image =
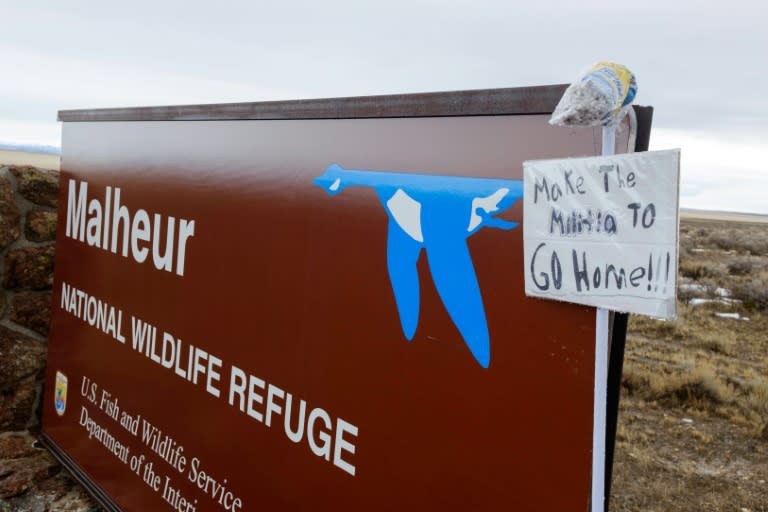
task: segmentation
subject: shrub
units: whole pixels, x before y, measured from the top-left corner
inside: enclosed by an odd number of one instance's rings
[[[750,384],[750,388],[748,398],[748,404],[759,414],[768,420],[768,380],[760,379],[756,379]]]
[[[699,262],[688,259],[684,259],[680,261],[679,268],[679,272],[682,276],[697,280],[704,278],[714,278],[721,277],[725,274],[723,270],[717,263],[709,262]]]
[[[738,238],[735,249],[751,253],[753,255],[759,256],[768,254],[768,238],[767,236],[754,233],[747,233]]]
[[[678,245],[678,251],[681,258],[690,256],[692,253],[692,249],[696,247],[693,238],[690,236],[686,235],[680,237]]]
[[[689,334],[689,330],[685,324],[681,319],[669,320],[656,319],[639,315],[631,315],[629,320],[630,324],[629,329],[632,333],[652,339],[660,339],[669,341],[683,339]]]
[[[696,367],[691,373],[683,375],[675,375],[664,377],[660,376],[651,380],[651,389],[655,399],[662,405],[671,406],[680,405],[693,407],[706,410],[711,409],[718,405],[728,403],[733,400],[733,391],[717,377],[711,367],[705,365]]]
[[[752,260],[748,258],[743,258],[730,262],[727,266],[728,270],[731,275],[738,276],[742,276],[751,273],[754,267]]]
[[[709,245],[720,249],[727,250],[735,249],[736,239],[736,235],[733,230],[718,230],[707,236],[707,241]]]
[[[708,332],[704,332],[702,336],[695,338],[694,345],[706,350],[724,355],[732,355],[734,350],[735,340],[732,338],[722,334]]]
[[[731,229],[726,229],[713,232],[707,238],[707,243],[711,246],[724,250],[732,250],[749,253],[756,256],[768,254],[768,233],[766,230],[752,229],[742,232]]]
[[[649,385],[649,375],[630,362],[624,364],[622,373],[621,386],[628,394],[632,395],[648,389]]]
[[[688,287],[678,287],[677,294],[678,300],[685,304],[690,304],[691,299],[700,297],[702,294],[701,292],[695,289]]]
[[[715,411],[719,406],[734,402],[734,393],[733,389],[717,377],[712,367],[706,364],[701,364],[684,373],[653,373],[628,363],[624,369],[622,377],[622,388],[629,394],[648,401],[654,401],[663,406],[672,407],[680,406],[696,408],[702,410]]]
[[[764,310],[768,309],[768,279],[762,277],[738,282],[733,285],[732,290],[732,297],[736,299],[741,300],[746,307],[758,310]]]

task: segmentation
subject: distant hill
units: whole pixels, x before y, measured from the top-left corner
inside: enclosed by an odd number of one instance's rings
[[[768,223],[768,215],[755,213],[736,212],[707,210],[703,210],[684,208],[680,208],[680,215],[682,219],[693,220],[726,221],[753,223],[759,223],[761,224]]]
[[[22,166],[31,166],[46,169],[51,169],[56,170],[60,169],[61,154],[60,149],[55,147],[42,145],[8,144],[0,143],[0,168],[11,165]]]
[[[0,142],[0,150],[8,151],[32,153],[39,153],[60,156],[61,152],[60,148],[55,146],[35,144],[28,144],[6,143]]]

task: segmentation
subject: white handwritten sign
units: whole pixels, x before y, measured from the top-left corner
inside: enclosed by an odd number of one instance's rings
[[[681,152],[677,149],[609,156],[524,162],[524,226],[526,295],[571,302],[669,319],[675,317],[677,268],[679,162]]]

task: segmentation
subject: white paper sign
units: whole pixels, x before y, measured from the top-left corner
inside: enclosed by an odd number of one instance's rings
[[[678,248],[678,198],[680,149],[609,156],[524,162],[524,230],[526,295],[565,301],[670,319],[675,317]]]

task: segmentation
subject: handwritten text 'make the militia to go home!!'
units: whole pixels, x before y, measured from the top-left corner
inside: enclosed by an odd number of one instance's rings
[[[608,235],[617,234],[619,227],[615,211],[588,208],[564,210],[553,204],[567,196],[582,196],[587,194],[589,189],[583,175],[574,175],[574,169],[564,169],[560,180],[548,180],[546,176],[537,176],[534,185],[534,205],[541,199],[551,204],[549,220],[549,233],[566,236],[587,233],[602,233]],[[634,189],[637,184],[637,174],[633,171],[622,173],[620,166],[615,164],[599,165],[600,187],[605,194],[610,194],[613,189]],[[648,229],[653,226],[656,216],[656,205],[652,202],[645,205],[639,202],[629,202],[626,206],[632,215],[631,227]]]
[[[638,201],[625,202],[627,210],[624,215],[617,212],[621,199],[634,191],[638,186],[639,180],[635,171],[623,171],[618,164],[604,164],[596,167],[598,178],[587,179],[572,169],[562,169],[558,177],[536,175],[533,185],[533,204],[538,205],[540,201],[549,208],[546,234],[552,237],[574,238],[580,235],[593,235],[610,239],[619,235],[619,219],[627,218],[630,229],[652,229],[656,219],[656,205],[650,201],[644,206]],[[594,247],[569,247],[571,258],[565,258],[572,266],[572,282],[577,293],[603,288],[638,288],[647,284],[647,291],[657,291],[659,284],[664,285],[669,279],[671,265],[669,252],[649,255],[643,262],[630,268],[620,265],[618,261],[605,260],[596,256]],[[533,251],[530,261],[531,280],[538,290],[545,291],[553,287],[559,290],[563,285],[563,262],[562,247],[547,247],[553,243],[541,240]],[[577,201],[588,195],[603,196],[596,201],[598,207],[585,207]],[[547,271],[539,271],[542,259],[547,267]],[[590,265],[590,260],[601,260],[599,265]],[[570,209],[559,208],[558,203],[566,204]],[[659,283],[660,278],[665,282]]]
[[[530,295],[667,318],[673,317],[677,252],[677,231],[679,175],[679,149],[609,156],[525,162],[524,224],[526,293]]]

